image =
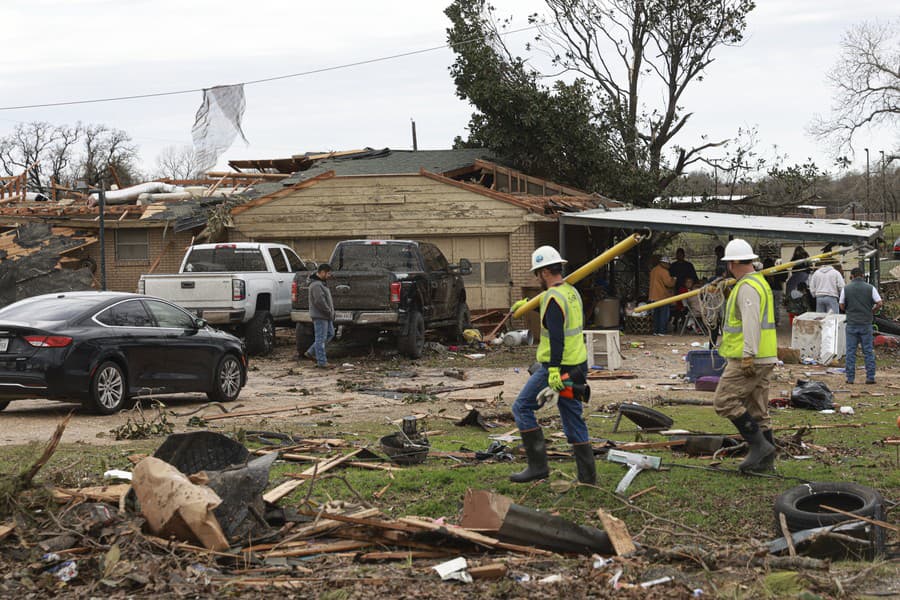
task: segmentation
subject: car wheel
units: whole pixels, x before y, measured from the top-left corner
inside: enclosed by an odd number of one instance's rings
[[[2,401],[4,402],[0,402],[0,411],[1,411],[8,407],[10,403],[9,401]]]
[[[425,333],[425,325],[422,313],[416,309],[412,309],[409,313],[408,317],[407,330],[405,334],[401,334],[398,340],[398,348],[400,352],[414,359],[421,357],[424,349]]]
[[[252,355],[268,355],[273,350],[275,338],[274,323],[270,314],[268,311],[258,311],[248,323],[246,327],[246,340],[248,353]]]
[[[315,338],[312,327],[307,324],[301,323],[297,323],[295,331],[296,344],[298,356],[302,358],[304,354],[310,347],[313,343]]]
[[[116,363],[111,361],[105,361],[98,367],[91,383],[90,395],[87,408],[93,412],[105,415],[113,414],[125,407],[128,401],[128,384],[122,368]]]
[[[216,369],[212,389],[207,395],[210,400],[216,402],[228,402],[236,400],[241,390],[243,382],[243,370],[239,359],[232,354],[228,354],[221,359]]]
[[[454,325],[447,329],[447,338],[452,341],[461,342],[463,341],[463,332],[471,327],[470,316],[470,312],[466,302],[463,301],[458,304],[455,319]]]

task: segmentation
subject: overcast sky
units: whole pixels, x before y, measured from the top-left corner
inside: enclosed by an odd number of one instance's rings
[[[334,0],[327,2],[260,0],[251,3],[214,0],[2,0],[0,12],[6,51],[0,55],[0,103],[2,107],[195,89],[320,69],[444,45],[449,22],[442,12],[450,0]],[[684,99],[685,108],[695,114],[676,141],[685,146],[697,143],[704,134],[713,139],[729,138],[740,127],[758,127],[760,146],[770,156],[773,144],[794,163],[811,158],[830,171],[832,162],[827,150],[804,132],[815,113],[828,113],[832,94],[825,76],[838,57],[840,38],[849,26],[864,20],[896,18],[899,13],[882,0],[757,0],[758,8],[750,14],[745,43],[740,48],[719,48],[703,82],[696,83]],[[247,86],[244,130],[250,146],[238,140],[221,159],[285,157],[305,152],[373,147],[411,148],[410,119],[416,119],[419,149],[448,149],[455,135],[464,135],[472,108],[458,99],[447,69],[454,55],[445,48],[402,58]],[[101,123],[127,131],[139,145],[145,167],[149,169],[164,146],[187,144],[201,92],[126,101],[0,111],[0,136],[9,132],[17,123],[39,120],[56,124]],[[874,170],[881,149],[889,149],[895,138],[883,130],[857,139],[855,170],[865,170],[863,147],[868,145]],[[543,9],[540,0],[492,0],[499,13],[514,16],[513,27],[526,26],[526,14]],[[511,46],[527,43],[534,32],[510,35]]]

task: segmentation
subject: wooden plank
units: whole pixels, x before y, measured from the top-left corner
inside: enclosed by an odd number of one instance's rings
[[[441,525],[430,521],[414,517],[403,517],[398,521],[430,531],[439,531],[451,536],[471,542],[483,546],[495,548],[500,548],[524,554],[553,555],[553,553],[548,551],[528,546],[523,546],[502,542],[498,540],[467,529],[452,525],[446,524]]]
[[[208,417],[203,417],[203,420],[208,422],[218,420],[238,417],[267,415],[302,410],[327,406],[337,404],[341,401],[334,401],[308,403],[285,408],[259,409],[255,410],[239,411],[235,411],[227,413],[212,415]]]
[[[605,531],[609,537],[615,551],[618,556],[628,556],[635,552],[636,548],[624,522],[601,508],[597,508],[597,515],[603,525]]]
[[[130,484],[114,484],[116,485],[87,487],[83,488],[53,488],[52,493],[54,500],[62,503],[77,499],[85,499],[102,502],[114,503],[118,504],[120,498],[126,494],[130,488]]]
[[[394,521],[389,521],[369,519],[366,515],[354,513],[350,515],[328,514],[327,518],[331,520],[354,524],[384,530],[391,530],[408,533],[416,530],[407,525]],[[319,514],[306,511],[298,511],[300,515],[311,516],[316,516]],[[375,514],[381,512],[376,509],[370,509],[375,510]]]
[[[900,533],[900,527],[893,525],[893,524],[863,516],[857,515],[856,514],[823,504],[821,508],[850,517],[855,520],[859,520],[896,532]]]
[[[789,556],[794,557],[798,556],[793,542],[793,537],[789,529],[784,513],[779,512],[779,524],[789,552]]]
[[[273,489],[263,495],[263,499],[268,502],[275,503],[305,483],[308,479],[294,479],[285,482]],[[309,475],[316,474],[320,475],[325,472],[362,452],[363,448],[359,448],[347,454],[327,460],[321,461],[303,473]]]
[[[380,510],[376,508],[366,508],[355,512],[350,515],[342,515],[327,513],[301,513],[310,516],[322,517],[314,522],[292,530],[289,537],[290,543],[284,541],[266,545],[258,545],[244,550],[244,552],[255,551],[262,549],[270,549],[279,548],[295,544],[293,541],[301,538],[310,537],[333,530],[343,525],[346,519],[351,518],[356,518],[363,519],[380,514]]]
[[[475,567],[471,567],[467,570],[474,580],[491,580],[500,579],[506,576],[508,572],[508,566],[503,563],[493,563]]]
[[[310,545],[302,548],[270,551],[262,555],[266,558],[285,557],[296,557],[309,556],[319,554],[325,554],[357,550],[371,546],[371,542],[352,540],[345,540],[327,544],[315,545]]]
[[[401,551],[395,551],[373,552],[366,553],[359,556],[359,560],[363,562],[370,562],[388,560],[401,560],[424,559],[443,558],[453,556],[453,553],[447,551],[423,550],[405,550]]]

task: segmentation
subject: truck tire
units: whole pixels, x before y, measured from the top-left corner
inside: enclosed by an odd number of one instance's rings
[[[251,320],[247,323],[245,331],[247,351],[250,355],[266,356],[273,351],[275,339],[274,323],[269,311],[258,311]]]
[[[784,514],[788,528],[792,532],[824,526],[829,526],[853,519],[839,513],[831,512],[821,507],[825,504],[857,515],[879,519],[883,513],[883,496],[872,488],[853,483],[812,482],[791,488],[777,497],[774,505],[775,519],[778,524],[780,514]],[[780,533],[780,524],[775,531]]]
[[[398,348],[401,353],[415,359],[419,358],[423,355],[425,336],[425,325],[423,315],[419,310],[414,308],[409,313],[406,333],[401,333],[398,339]]]
[[[241,390],[243,381],[243,371],[240,360],[234,354],[227,354],[220,359],[215,372],[211,390],[206,394],[210,401],[215,402],[230,402],[236,400]]]
[[[445,330],[445,335],[449,341],[463,342],[463,332],[471,326],[469,309],[466,302],[463,301],[458,304],[455,316],[455,320],[454,324]]]
[[[304,353],[308,350],[315,340],[314,331],[310,325],[303,323],[297,323],[295,330],[295,334],[298,357],[303,358]]]
[[[126,407],[129,403],[127,378],[122,368],[114,361],[105,361],[99,365],[90,384],[89,396],[83,403],[84,408],[92,412],[103,415],[111,415]]]

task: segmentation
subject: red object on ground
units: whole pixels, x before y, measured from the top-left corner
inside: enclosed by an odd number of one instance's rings
[[[769,405],[773,407],[781,408],[790,406],[790,398],[777,397],[769,399]]]
[[[876,347],[881,347],[896,348],[900,345],[900,341],[897,337],[885,335],[876,335],[874,339],[873,345]]]

